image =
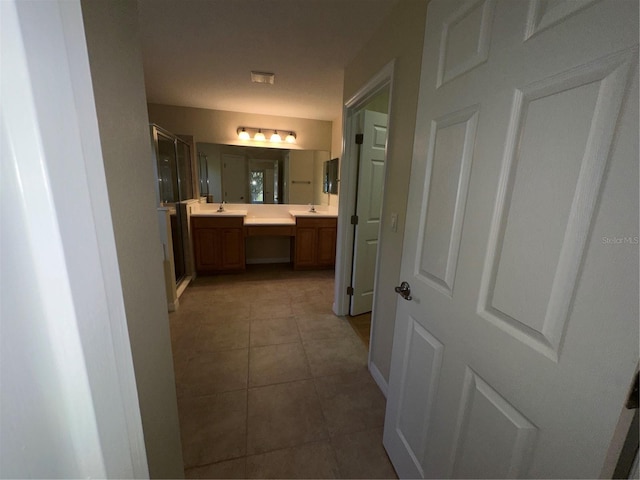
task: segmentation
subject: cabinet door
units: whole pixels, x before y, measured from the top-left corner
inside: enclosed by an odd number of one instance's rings
[[[336,242],[337,228],[333,227],[324,227],[318,228],[317,237],[318,241],[317,252],[317,264],[323,266],[331,266],[335,264],[336,246]]]
[[[225,228],[227,229],[220,229],[222,249],[222,260],[221,269],[226,270],[230,270],[245,269],[245,260],[244,237],[242,228]]]
[[[221,252],[220,233],[218,229],[203,229],[199,228],[193,230],[195,255],[196,263],[196,268],[198,272],[205,271],[218,270],[221,265]]]
[[[317,228],[298,227],[296,230],[295,249],[295,267],[308,267],[316,265],[317,237]]]

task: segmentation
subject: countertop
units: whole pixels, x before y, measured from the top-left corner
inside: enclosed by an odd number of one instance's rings
[[[196,216],[203,217],[201,216],[210,217],[246,217],[248,211],[244,210],[226,210],[222,212],[219,212],[215,210],[196,210],[191,213],[191,216]]]
[[[190,215],[200,217],[244,217],[244,225],[252,226],[267,225],[271,226],[278,225],[296,225],[296,217],[312,218],[310,217],[323,218],[337,218],[337,212],[331,212],[318,210],[314,212],[300,209],[296,210],[284,210],[276,212],[270,211],[266,211],[264,216],[255,213],[254,211],[249,215],[247,209],[235,209],[231,208],[222,212],[212,209],[194,209]]]
[[[329,212],[319,211],[311,212],[307,210],[290,210],[289,213],[292,217],[307,217],[330,218],[337,218],[337,214]]]

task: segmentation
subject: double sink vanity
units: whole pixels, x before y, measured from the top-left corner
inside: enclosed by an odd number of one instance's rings
[[[247,262],[245,246],[248,241],[261,241],[260,237],[288,237],[290,247],[289,252],[289,260],[295,269],[312,269],[333,268],[335,262],[337,223],[337,207],[314,207],[299,205],[269,205],[225,204],[221,212],[218,204],[193,204],[190,212],[195,264],[195,268],[198,274],[205,274],[240,271],[244,270]]]

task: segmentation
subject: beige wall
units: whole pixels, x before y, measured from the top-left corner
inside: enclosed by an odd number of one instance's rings
[[[390,92],[388,87],[384,87],[386,88],[380,92],[368,103],[362,108],[365,110],[387,114],[388,112],[388,105]]]
[[[297,135],[297,143],[290,148],[305,150],[322,150],[329,151],[332,147],[332,122],[299,118],[264,115],[186,107],[164,105],[149,103],[148,108],[150,122],[158,125],[176,134],[186,134],[195,136],[195,142],[201,142],[234,145],[247,145],[239,140],[236,132],[239,126],[272,128],[284,131],[294,130]]]
[[[290,151],[288,166],[289,175],[288,184],[288,196],[287,203],[305,205],[314,202],[314,186],[315,182],[314,167],[314,152],[310,151]]]
[[[132,0],[83,1],[82,6],[105,170],[126,314],[139,399],[150,477],[155,478],[179,478],[183,476],[181,448],[163,269],[163,259],[156,208],[152,162],[140,44],[138,34],[136,2]]]
[[[383,212],[377,293],[374,306],[376,321],[373,326],[373,342],[371,346],[372,361],[388,382],[397,296],[393,289],[399,280],[405,217],[410,174],[413,141],[427,0],[400,0],[388,17],[366,45],[346,68],[343,93],[345,102],[388,62],[395,58],[395,68],[391,107],[387,157],[388,161]],[[398,212],[398,232],[393,232],[390,227],[390,215]]]

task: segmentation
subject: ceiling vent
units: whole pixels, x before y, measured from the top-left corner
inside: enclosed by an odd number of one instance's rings
[[[275,74],[273,73],[267,72],[251,71],[251,81],[254,83],[259,83],[273,85],[275,78]]]

